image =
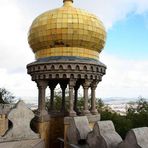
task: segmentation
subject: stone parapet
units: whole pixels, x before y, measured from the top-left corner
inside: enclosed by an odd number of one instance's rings
[[[77,144],[82,142],[82,140],[85,144],[87,138],[86,138],[88,134],[92,129],[92,128],[95,123],[96,122],[100,120],[100,116],[99,114],[97,115],[82,116],[74,117],[65,117],[64,120],[64,140],[65,148],[67,148],[67,145],[68,143],[73,144]]]
[[[127,134],[125,140],[120,144],[119,148],[147,148],[148,146],[148,127],[141,127],[143,128],[138,128],[130,130]]]
[[[88,134],[87,138],[87,142],[90,148],[98,148],[99,145],[99,148],[118,148],[119,145],[122,141],[122,139],[118,133],[116,132],[113,124],[112,121],[98,121],[94,126],[93,131]],[[125,146],[124,148],[126,148]]]

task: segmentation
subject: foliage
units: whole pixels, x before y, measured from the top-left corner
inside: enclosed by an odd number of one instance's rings
[[[62,92],[60,90],[56,90],[58,91],[55,91],[54,98],[54,108],[56,111],[60,111],[62,102],[62,98],[61,100],[62,96]],[[77,112],[79,112],[83,111],[84,104],[84,100],[82,96],[81,95],[80,93],[77,101]],[[67,90],[65,93],[65,111],[67,112],[69,108],[68,109],[69,105],[69,95]],[[46,99],[46,106],[47,110],[50,110],[50,99],[49,95]],[[89,105],[90,103],[90,98],[88,101]]]
[[[132,125],[131,120],[127,119],[126,116],[122,116],[119,114],[110,110],[106,109],[107,110],[103,110],[101,113],[101,120],[112,120],[114,124],[116,131],[120,134],[122,138],[124,138],[126,134],[132,127]]]
[[[115,126],[116,130],[121,136],[124,139],[126,135],[126,134],[130,129],[135,128],[141,127],[148,126],[148,103],[145,99],[141,98],[138,98],[140,99],[136,102],[133,102],[129,104],[129,107],[127,107],[127,112],[125,116],[123,116],[113,111],[109,108],[104,106],[99,110],[101,110],[100,112],[101,116],[101,120],[112,120]]]
[[[121,115],[112,110],[109,106],[104,104],[104,103],[100,97],[97,101],[96,106],[98,111],[101,115],[101,120],[112,120],[115,126],[116,131],[120,134],[123,139],[124,139],[127,133],[130,129],[139,127],[148,126],[148,102],[143,98],[138,98],[140,99],[136,102],[130,102],[127,107],[126,109],[127,109],[126,115]],[[62,93],[59,91],[56,92],[54,100],[54,105],[56,110],[60,111],[61,107],[61,103]],[[81,112],[83,109],[84,100],[82,96],[78,98],[77,105],[78,112]],[[68,92],[66,92],[66,99],[65,97],[66,103],[66,111],[68,110],[69,102]],[[50,100],[48,97],[46,105],[47,105],[48,110],[50,105]],[[90,98],[89,100],[89,107],[90,105]]]
[[[15,98],[15,96],[13,96],[13,94],[4,88],[0,88],[0,103],[5,104],[13,103]]]
[[[131,120],[133,125],[133,128],[148,126],[148,121],[147,123],[148,119],[148,103],[144,98],[140,98],[135,104],[136,105],[132,105],[128,108],[127,113],[127,118]]]

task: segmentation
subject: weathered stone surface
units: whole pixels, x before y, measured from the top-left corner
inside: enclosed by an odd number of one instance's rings
[[[0,104],[0,115],[5,115],[9,113],[10,111],[14,106],[14,104]]]
[[[7,120],[6,115],[0,115],[0,136],[4,135],[5,133],[8,129],[8,118]]]
[[[87,142],[90,148],[118,148],[118,146],[122,141],[121,137],[116,132],[113,124],[112,121],[98,121],[95,125],[93,131],[89,133],[87,138]]]
[[[45,148],[44,141],[40,139],[36,139],[34,140],[30,140],[18,141],[12,142],[0,143],[0,148]]]
[[[30,123],[33,117],[34,117],[34,113],[28,108],[26,106],[24,102],[23,101],[19,101],[16,105],[16,107],[10,111],[9,115],[8,113],[8,118],[12,123],[13,125],[11,129],[6,132],[4,136],[0,138],[0,141],[8,141],[21,140],[32,139],[39,138],[39,135],[34,133],[31,129],[30,127]]]
[[[74,117],[74,122],[77,129],[79,133],[80,139],[86,139],[86,138],[88,134],[91,130],[89,127],[89,123],[87,117],[85,116],[81,117]]]
[[[79,144],[77,143],[81,140],[85,140],[88,134],[91,130],[90,126],[89,128],[89,123],[87,118],[86,116],[83,116],[79,117],[73,117],[71,120],[70,126],[67,132],[68,142],[74,144]]]
[[[142,128],[138,128],[130,130],[127,135],[124,141],[120,144],[119,148],[148,148],[148,127],[144,127]]]

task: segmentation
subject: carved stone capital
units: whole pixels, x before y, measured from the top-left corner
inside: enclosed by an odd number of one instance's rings
[[[76,80],[74,79],[70,79],[69,83],[69,87],[70,89],[74,88],[76,84]]]
[[[90,80],[85,80],[83,84],[82,83],[83,88],[89,88],[91,84],[92,81]]]
[[[91,85],[91,89],[95,90],[99,82],[100,81],[95,80],[97,81],[92,81]]]
[[[48,82],[44,80],[37,80],[36,83],[37,83],[37,87],[40,88],[46,89],[48,85]]]

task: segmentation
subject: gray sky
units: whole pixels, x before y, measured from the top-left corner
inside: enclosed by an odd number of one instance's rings
[[[36,1],[32,0],[1,0],[0,3],[0,53],[0,87],[4,87],[13,92],[14,95],[22,97],[37,96],[37,91],[35,83],[31,81],[30,75],[27,75],[26,65],[29,63],[34,61],[34,56],[28,45],[27,40],[27,33],[32,22],[38,15],[47,10],[62,6],[62,0],[40,0]],[[101,60],[108,66],[107,73],[103,80],[99,85],[97,92],[97,97],[114,97],[118,96],[123,97],[137,97],[141,95],[145,97],[148,97],[148,60],[144,59],[137,60],[130,58],[125,58],[114,53],[108,53],[106,47],[100,56]],[[141,17],[147,16],[148,12],[148,0],[84,0],[74,0],[74,5],[81,8],[85,9],[100,17],[99,18],[103,21],[107,31],[113,33],[116,29],[116,25],[120,22],[126,22],[128,17],[132,14],[137,15]],[[110,50],[114,50],[111,46]],[[116,42],[117,39],[113,41]],[[127,67],[124,65],[128,65]],[[148,21],[147,24],[148,27]]]

